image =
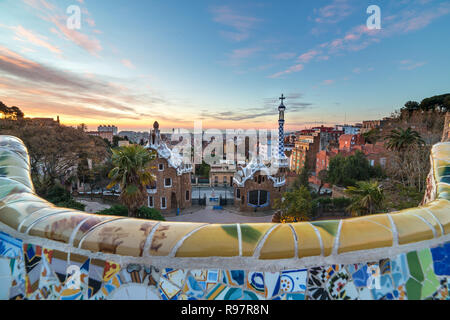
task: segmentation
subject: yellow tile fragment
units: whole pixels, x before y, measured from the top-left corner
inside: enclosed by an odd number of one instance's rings
[[[178,257],[230,257],[239,255],[239,247],[237,227],[234,223],[230,225],[207,225],[194,233],[186,239],[177,251],[175,256]]]
[[[260,252],[259,259],[284,259],[293,258],[295,255],[295,249],[294,236],[290,227],[288,224],[281,224],[272,230],[265,242]]]

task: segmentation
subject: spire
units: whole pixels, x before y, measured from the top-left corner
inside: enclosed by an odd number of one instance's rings
[[[283,93],[279,99],[281,100],[281,102],[280,106],[283,106],[284,108],[284,103],[283,103],[286,98],[285,99],[284,95]]]

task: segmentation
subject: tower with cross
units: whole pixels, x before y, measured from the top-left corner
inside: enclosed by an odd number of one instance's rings
[[[284,125],[285,121],[284,119],[284,115],[286,108],[284,105],[284,100],[286,99],[283,93],[280,98],[281,102],[280,106],[278,107],[279,113],[279,134],[278,153],[278,157],[279,159],[283,159],[286,157],[284,151]]]

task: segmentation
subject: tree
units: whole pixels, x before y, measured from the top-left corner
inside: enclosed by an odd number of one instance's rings
[[[22,120],[24,116],[24,114],[19,108],[15,106],[11,107],[7,107],[4,103],[0,101],[0,112],[3,116],[4,119],[15,120]]]
[[[379,129],[371,129],[371,130],[362,134],[362,135],[367,143],[374,144],[380,139],[380,134]]]
[[[409,127],[405,130],[401,128],[397,130],[398,129],[393,129],[390,133],[385,139],[386,143],[385,144],[388,149],[396,151],[401,152],[408,148],[410,146],[414,144],[421,145],[425,143],[418,132],[413,130]]]
[[[6,123],[2,123],[1,134],[5,134],[15,136],[23,140],[28,150],[30,157],[31,174],[33,182],[38,194],[42,196],[45,195],[46,191],[57,182],[63,184],[72,176],[77,174],[77,166],[80,161],[80,154],[86,154],[86,158],[91,159],[93,163],[101,163],[108,157],[108,153],[105,142],[99,137],[89,136],[85,132],[69,127],[61,125],[57,126],[41,126],[31,122],[26,121],[22,122],[12,121]]]
[[[293,187],[294,189],[298,189],[303,186],[309,190],[310,188],[309,184],[310,170],[309,165],[308,156],[305,156],[305,159],[303,167],[299,175],[295,181],[294,180]]]
[[[136,217],[138,208],[142,206],[147,198],[147,193],[146,186],[150,184],[154,179],[153,175],[150,173],[151,163],[156,157],[155,152],[150,151],[139,145],[130,145],[114,149],[113,148],[112,162],[114,167],[109,173],[109,177],[112,181],[106,188],[111,188],[118,184],[121,189],[120,199],[122,203],[128,207],[128,213],[130,217]]]
[[[384,197],[383,190],[380,185],[378,181],[360,181],[356,183],[356,186],[350,186],[344,191],[351,197],[352,201],[351,205],[347,208],[352,214],[354,216],[373,214],[382,209]]]
[[[445,112],[450,111],[450,93],[446,93],[448,94],[444,94],[431,97],[423,99],[421,103],[420,104],[420,109],[424,111],[435,110],[437,110],[441,112]]]
[[[340,154],[330,159],[329,167],[328,172],[328,182],[334,185],[344,186],[355,185],[356,181],[360,181],[367,180],[371,177],[372,172],[375,172],[371,168],[369,162],[365,156],[361,151],[357,150],[354,155],[346,157]]]
[[[312,213],[312,199],[311,195],[309,191],[305,186],[301,186],[300,188],[290,191],[284,193],[282,199],[277,199],[275,202],[274,208],[280,210],[281,214],[281,220],[285,219],[288,217],[294,218],[294,220],[301,221],[307,221],[311,219]]]
[[[326,170],[321,170],[318,174],[318,178],[320,181],[320,185],[318,191],[318,195],[320,195],[320,192],[323,186],[328,179],[328,171]]]
[[[409,101],[405,103],[405,106],[404,104],[406,110],[410,112],[417,110],[419,110],[419,106],[420,106],[418,102],[414,101]]]

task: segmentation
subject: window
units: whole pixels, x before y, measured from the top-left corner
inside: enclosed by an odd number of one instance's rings
[[[153,196],[149,196],[148,199],[148,207],[150,208],[154,208],[154,200]]]
[[[237,189],[236,190],[236,198],[239,199],[241,198],[241,192],[239,188]]]
[[[186,201],[189,201],[190,197],[190,195],[189,190],[186,190]]]
[[[370,160],[370,164],[373,168],[375,160]]]
[[[172,185],[172,179],[170,178],[165,178],[164,182],[164,186],[167,187],[171,187]]]
[[[248,204],[251,206],[259,207],[266,206],[268,205],[269,195],[268,191],[262,190],[254,190],[249,192]]]
[[[161,197],[161,209],[166,209],[167,207],[166,203],[166,199],[165,197]]]
[[[164,171],[164,164],[162,163],[160,163],[158,167],[159,172],[160,171]]]

